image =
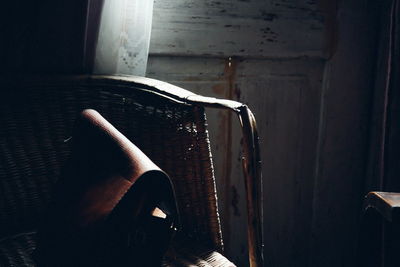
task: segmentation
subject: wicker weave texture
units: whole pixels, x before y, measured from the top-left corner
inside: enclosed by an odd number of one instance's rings
[[[70,138],[76,116],[83,108],[92,108],[98,111],[142,150],[157,164],[170,175],[175,186],[181,218],[182,229],[181,234],[202,242],[212,248],[221,248],[222,242],[216,201],[214,177],[204,109],[179,103],[130,84],[109,80],[94,81],[87,79],[60,79],[45,83],[16,81],[2,85],[3,94],[0,103],[0,238],[22,232],[33,231],[39,222],[43,212],[51,197],[52,188],[58,177],[61,169],[70,152]]]

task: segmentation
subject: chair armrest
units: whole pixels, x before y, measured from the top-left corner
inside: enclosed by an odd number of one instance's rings
[[[243,138],[243,155],[242,159],[245,182],[247,204],[248,230],[249,260],[251,267],[263,267],[263,236],[262,232],[263,226],[262,201],[262,183],[261,164],[259,146],[259,141],[256,124],[255,117],[247,106],[239,102],[223,99],[201,96],[171,84],[153,79],[143,77],[127,76],[77,75],[56,75],[52,76],[44,75],[38,75],[4,76],[0,75],[3,82],[12,84],[16,81],[20,81],[32,83],[36,83],[42,85],[44,81],[50,84],[53,82],[58,83],[62,80],[91,83],[91,81],[117,84],[122,85],[125,83],[131,86],[136,84],[138,89],[161,95],[169,98],[174,101],[195,106],[212,108],[225,109],[235,112],[238,116],[242,128]]]
[[[261,163],[259,145],[259,139],[254,115],[248,107],[242,103],[230,100],[207,97],[195,94],[189,91],[165,82],[160,81],[143,77],[107,76],[91,76],[90,79],[115,79],[121,82],[137,83],[142,88],[148,88],[149,91],[167,96],[174,100],[192,105],[212,108],[227,109],[236,113],[240,121],[244,141],[242,146],[243,154],[242,161],[245,183],[247,206],[248,230],[249,262],[251,267],[263,267],[263,228],[262,199],[262,182]]]
[[[245,181],[247,208],[248,230],[249,262],[251,267],[260,267],[264,266],[263,253],[263,236],[262,187],[262,182],[261,163],[259,145],[259,140],[255,117],[249,108],[245,105],[239,102],[230,100],[207,97],[195,94],[189,91],[162,81],[143,77],[105,76],[91,76],[91,79],[114,79],[131,83],[138,83],[142,89],[148,87],[149,91],[167,96],[176,101],[182,102],[191,105],[211,108],[226,109],[235,112],[238,116],[242,128],[243,140],[242,148],[243,152],[242,162]]]
[[[259,144],[259,140],[255,118],[252,112],[247,106],[244,105],[239,108],[238,115],[241,122],[243,135],[243,157],[242,159],[245,182],[247,201],[248,223],[248,234],[249,254],[250,266],[264,266],[263,255],[263,212],[262,208],[263,204],[263,188],[262,181],[261,162]]]
[[[382,192],[378,192],[372,191],[374,192],[369,192],[365,198],[364,205],[364,210],[373,209],[383,216],[386,220],[390,222],[394,222],[399,221],[400,217],[400,193]]]

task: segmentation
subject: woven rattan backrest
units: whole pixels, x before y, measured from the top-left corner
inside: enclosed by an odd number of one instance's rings
[[[212,246],[217,247],[221,246],[221,238],[216,201],[214,180],[208,135],[205,126],[204,109],[179,103],[161,95],[153,93],[149,87],[142,88],[137,84],[112,80],[95,80],[84,78],[71,78],[43,79],[36,78],[32,80],[1,82],[2,97],[0,103],[0,234],[2,236],[35,229],[51,196],[52,188],[58,177],[61,169],[69,154],[70,148],[69,140],[77,113],[86,108],[92,108],[97,110],[171,176],[176,189],[183,233],[198,238]]]

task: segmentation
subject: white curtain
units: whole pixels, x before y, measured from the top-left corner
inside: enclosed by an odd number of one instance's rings
[[[152,20],[153,4],[153,0],[104,0],[100,22],[100,25],[94,60],[94,74],[120,74],[145,76],[149,49]]]

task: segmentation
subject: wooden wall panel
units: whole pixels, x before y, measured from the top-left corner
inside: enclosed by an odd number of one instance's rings
[[[312,204],[312,191],[314,180],[315,156],[317,137],[320,90],[322,77],[323,61],[319,59],[277,60],[246,60],[232,59],[229,66],[229,60],[212,58],[170,57],[158,57],[154,56],[149,59],[148,76],[167,81],[182,87],[204,95],[234,99],[247,103],[255,113],[258,123],[261,142],[264,179],[265,204],[264,208],[265,222],[266,259],[270,266],[297,266],[301,262],[305,264],[308,258],[308,243],[310,232]],[[220,204],[227,254],[240,266],[247,266],[246,221],[245,199],[241,163],[240,146],[241,132],[236,119],[225,112],[208,110],[208,114],[212,144],[212,151],[214,156]]]
[[[376,19],[376,10],[368,10],[368,1],[363,0],[341,1],[339,22],[338,27],[341,34],[338,43],[336,53],[331,60],[327,63],[322,91],[322,100],[320,131],[320,141],[318,149],[317,177],[314,192],[313,229],[311,243],[311,255],[310,266],[341,266],[346,267],[357,266],[356,252],[358,239],[362,204],[365,192],[368,147],[369,125],[372,112],[371,102],[375,97],[372,92],[373,84],[376,68],[376,28],[379,23]]]
[[[315,159],[315,154],[317,142],[320,90],[322,76],[323,62],[319,60],[298,60],[296,61],[252,62],[247,67],[247,77],[241,86],[242,96],[241,100],[248,104],[255,112],[261,137],[264,181],[264,190],[265,238],[266,262],[271,266],[306,266],[308,259],[311,224]]]
[[[314,56],[323,57],[326,53],[324,13],[320,11],[320,5],[314,0],[305,1],[295,0],[255,0],[251,1],[229,0],[207,0],[203,1],[187,0],[155,0],[154,7],[153,27],[150,52],[154,54],[173,55],[233,56],[256,57],[271,57],[275,58],[284,57]]]

